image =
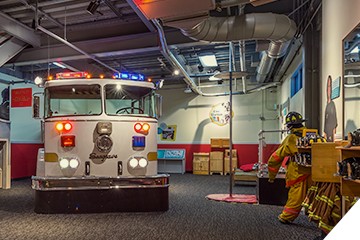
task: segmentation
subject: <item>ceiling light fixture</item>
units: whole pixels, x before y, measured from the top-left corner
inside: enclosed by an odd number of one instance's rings
[[[217,61],[215,55],[206,55],[204,56],[200,56],[199,58],[202,65],[202,66],[207,67],[214,67],[218,66]]]
[[[66,69],[67,67],[66,66],[62,64],[57,62],[53,62],[53,64],[61,68]]]
[[[87,8],[87,12],[91,14],[94,14],[99,6],[100,4],[100,0],[92,0],[89,4]]]
[[[43,83],[43,79],[39,76],[38,76],[34,79],[34,83],[37,85],[42,85]]]
[[[175,70],[174,71],[174,75],[179,75],[180,73],[181,72],[177,69]]]
[[[354,54],[355,53],[359,53],[359,48],[357,45],[350,53]]]
[[[192,91],[189,85],[184,89],[184,93],[191,93]]]

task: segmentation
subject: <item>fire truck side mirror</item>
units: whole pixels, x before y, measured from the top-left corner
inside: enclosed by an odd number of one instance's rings
[[[40,97],[38,96],[33,96],[33,108],[32,106],[33,112],[33,118],[39,119],[40,117]]]
[[[158,94],[155,94],[155,114],[157,119],[159,119],[162,115],[162,96]]]

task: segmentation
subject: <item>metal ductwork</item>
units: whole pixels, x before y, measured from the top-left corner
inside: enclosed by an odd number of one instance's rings
[[[247,40],[271,40],[267,52],[262,56],[261,61],[257,70],[257,82],[264,82],[265,79],[270,70],[273,59],[279,58],[285,55],[288,46],[296,31],[296,25],[294,21],[284,15],[269,13],[256,13],[237,16],[223,17],[209,17],[204,20],[202,20],[192,27],[188,27],[188,22],[191,20],[164,21],[165,25],[177,28],[180,28],[183,34],[195,40],[211,42],[221,42]]]

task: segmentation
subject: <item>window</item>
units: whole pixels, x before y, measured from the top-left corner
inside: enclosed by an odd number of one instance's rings
[[[153,98],[152,89],[143,87],[111,84],[105,86],[105,109],[106,114],[113,115],[137,115],[152,116],[154,115],[153,102],[152,103]]]
[[[303,78],[303,65],[301,64],[296,70],[292,76],[291,78],[290,95],[292,97],[302,88]]]
[[[46,117],[59,116],[84,115],[100,115],[102,111],[101,104],[100,85],[68,85],[62,86],[50,87],[46,89],[45,98],[45,109]]]

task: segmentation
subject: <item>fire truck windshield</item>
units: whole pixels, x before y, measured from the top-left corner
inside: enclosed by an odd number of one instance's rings
[[[67,85],[50,87],[46,88],[45,93],[45,117],[59,116],[80,115],[100,115],[102,111],[101,108],[101,102],[100,85],[94,84],[92,85]]]
[[[90,85],[67,85],[47,87],[45,91],[45,118],[49,117],[81,115],[100,115],[104,112],[108,115],[140,115],[148,117],[155,117],[154,94],[152,89],[144,87],[113,84],[108,84],[104,86],[104,90],[102,91],[100,85],[96,84]],[[102,110],[102,96],[101,91],[104,92],[103,96],[105,103],[105,111]]]
[[[125,114],[129,115],[133,114],[154,117],[154,97],[152,89],[143,87],[135,86],[121,85],[113,84],[109,84],[105,86],[105,113],[109,115],[114,115]]]

